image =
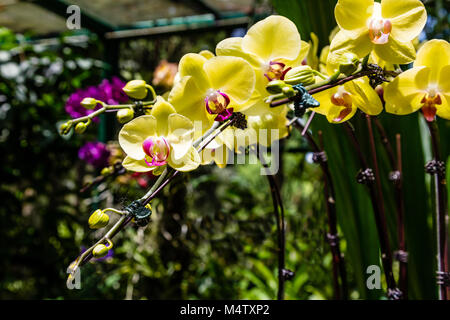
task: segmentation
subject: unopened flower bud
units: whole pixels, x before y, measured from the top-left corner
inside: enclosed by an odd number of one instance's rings
[[[106,246],[103,244],[98,244],[93,250],[92,252],[93,256],[97,258],[101,258],[107,255],[109,251],[110,248]]]
[[[295,91],[292,87],[293,86],[286,86],[282,89],[282,93],[287,97],[291,97],[295,96],[296,92]]]
[[[286,74],[284,79],[285,83],[293,85],[294,84],[301,84],[304,86],[310,85],[315,83],[315,76],[314,72],[310,66],[304,65],[303,66],[299,66],[289,70]]]
[[[284,81],[280,80],[272,80],[267,84],[266,89],[269,93],[274,94],[276,94],[281,93],[286,84]]]
[[[75,132],[79,134],[81,134],[85,132],[87,128],[87,123],[81,122],[80,122],[76,124],[75,128]]]
[[[63,136],[64,135],[68,134],[70,130],[72,127],[72,123],[73,122],[69,121],[68,122],[61,124],[60,128],[60,132]]]
[[[106,176],[112,173],[112,168],[110,167],[106,167],[101,170],[101,175]]]
[[[123,89],[123,90],[129,97],[140,100],[145,98],[147,96],[147,92],[146,83],[144,80],[132,80],[127,83]]]
[[[91,98],[87,97],[82,100],[80,104],[85,108],[88,109],[94,109],[99,102],[99,101],[93,98]]]
[[[99,229],[104,227],[108,225],[109,221],[109,216],[101,210],[99,209],[98,209],[92,213],[88,221],[89,227],[92,229]]]
[[[134,110],[130,108],[125,108],[127,109],[122,109],[117,112],[116,116],[119,123],[123,124],[133,119],[134,115]]]
[[[342,74],[346,75],[350,75],[357,70],[358,67],[360,62],[358,58],[355,54],[348,52],[346,52],[340,56],[338,60],[339,64],[339,70]]]

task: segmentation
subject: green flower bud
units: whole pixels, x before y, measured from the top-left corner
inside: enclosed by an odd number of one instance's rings
[[[88,221],[89,227],[92,229],[99,229],[105,227],[109,222],[109,216],[101,210],[99,209],[98,209],[92,213]]]
[[[130,108],[125,108],[127,109],[122,109],[117,112],[116,116],[119,123],[123,124],[133,119],[134,115],[134,110]]]
[[[277,94],[282,92],[282,90],[286,85],[284,81],[280,80],[272,80],[267,84],[266,89],[269,93],[273,94]]]
[[[75,132],[79,134],[81,134],[85,132],[87,128],[88,124],[86,123],[80,122],[76,124],[75,128]]]
[[[300,83],[304,86],[311,85],[315,83],[315,74],[311,67],[309,66],[303,65],[305,66],[299,66],[292,69],[287,72],[284,78],[285,83],[293,85],[294,84],[300,84]]]
[[[127,83],[123,89],[123,90],[129,97],[140,100],[145,98],[147,96],[147,92],[146,83],[144,80],[132,80]]]
[[[339,64],[339,71],[343,74],[347,76],[350,75],[356,71],[358,67],[360,62],[358,58],[355,54],[348,52],[346,52],[339,56],[340,57],[336,60]]]
[[[99,102],[99,101],[93,98],[85,98],[81,101],[80,105],[87,109],[94,109]]]
[[[106,167],[101,170],[101,175],[106,176],[112,173],[112,168],[110,167]]]
[[[283,86],[282,93],[287,97],[291,97],[295,96],[296,93],[294,89],[290,86],[285,86],[284,88]]]
[[[107,255],[109,251],[110,247],[108,247],[103,244],[99,244],[94,248],[92,253],[94,257],[99,258],[101,258]]]
[[[72,123],[73,122],[69,121],[65,123],[63,123],[60,127],[60,132],[63,136],[64,135],[68,134],[70,130],[72,127]]]

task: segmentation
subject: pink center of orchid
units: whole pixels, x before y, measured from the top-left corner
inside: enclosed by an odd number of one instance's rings
[[[227,108],[230,102],[230,99],[227,94],[224,93],[219,90],[210,90],[207,95],[205,99],[206,110],[209,114],[218,115],[215,119],[217,121],[223,121],[227,119],[231,116],[233,112],[233,108]]]
[[[342,109],[337,117],[332,120],[335,122],[339,122],[343,120],[346,116],[352,112],[352,98],[350,94],[348,92],[344,91],[339,91],[332,96],[331,97],[331,101],[334,105],[342,107],[344,107],[344,109]]]
[[[374,18],[370,20],[369,25],[369,36],[372,42],[376,44],[384,44],[388,42],[389,36],[392,29],[392,24],[389,19],[378,18]]]
[[[145,139],[142,145],[143,150],[147,156],[151,159],[150,163],[146,158],[144,159],[147,165],[152,167],[153,166],[161,166],[166,164],[170,153],[170,145],[164,137],[158,137],[154,138],[149,138]]]
[[[287,69],[284,63],[274,61],[270,61],[267,67],[266,73],[263,75],[267,78],[269,82],[273,80],[284,80],[285,74],[291,69],[293,69],[291,67],[287,67]]]
[[[419,102],[423,104],[423,105],[421,109],[426,120],[430,122],[434,120],[437,110],[436,105],[440,105],[442,104],[442,100],[440,94],[435,92],[430,92],[425,94],[421,101]]]

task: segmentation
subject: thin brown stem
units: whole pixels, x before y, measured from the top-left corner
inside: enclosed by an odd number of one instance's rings
[[[378,195],[381,191],[380,185],[376,187],[372,180],[366,182],[374,211],[375,220],[380,244],[381,255],[383,267],[388,287],[388,296],[392,298],[398,298],[395,280],[393,276],[392,267],[392,256],[389,245],[386,219],[384,211],[384,205]],[[347,121],[344,125],[348,135],[357,153],[362,169],[366,170],[369,169],[368,163],[365,158],[353,128]],[[378,166],[376,159],[376,152],[370,118],[368,118],[367,122],[369,130],[370,141],[372,157],[375,168],[375,180],[379,180]]]
[[[387,284],[388,284],[388,289],[395,290],[396,285],[392,269],[392,253],[390,249],[386,217],[380,177],[374,136],[372,126],[371,116],[366,114],[367,124],[369,134],[370,146],[375,177],[376,192],[374,192],[375,196],[375,200],[378,204],[378,212],[376,216],[380,241],[380,247],[382,254],[383,267],[385,271]]]
[[[277,300],[284,300],[285,282],[285,277],[284,273],[285,265],[285,229],[284,208],[282,202],[280,190],[277,182],[275,176],[268,174],[267,177],[269,183],[274,210],[275,220],[276,218],[278,249],[277,247],[278,259],[278,285]],[[267,164],[263,164],[264,167],[267,167]]]
[[[444,165],[441,159],[440,150],[440,143],[438,127],[436,121],[431,122],[427,121],[428,128],[429,128],[432,145],[433,159],[437,168],[434,171],[435,202],[436,218],[437,251],[437,269],[439,276],[448,271],[448,263],[445,252],[447,243],[446,234],[447,234],[446,229],[446,192],[445,169],[439,169],[439,165]],[[440,281],[439,286],[439,300],[447,300],[447,291],[445,281]]]
[[[396,134],[396,156],[395,156],[392,145],[383,126],[377,117],[373,117],[374,122],[390,162],[392,172],[390,174],[390,178],[393,183],[394,187],[397,217],[397,225],[398,245],[397,258],[399,262],[399,288],[402,293],[402,299],[407,299],[408,294],[407,271],[407,257],[405,234],[405,218],[403,192],[402,152],[401,151],[401,134]]]
[[[373,120],[380,136],[381,137],[381,141],[387,153],[392,168],[394,171],[397,165],[397,164],[392,146],[389,139],[388,138],[384,128],[378,118],[374,117]]]
[[[327,213],[328,231],[327,237],[330,247],[332,255],[333,271],[334,296],[336,300],[342,299],[347,300],[348,296],[347,276],[344,257],[340,250],[340,242],[338,237],[335,192],[333,182],[327,161],[320,161],[319,164],[323,172],[324,190],[324,195],[326,202]],[[309,132],[306,132],[305,137],[314,152],[321,153],[324,151],[322,142],[320,147]],[[292,123],[300,132],[304,132],[304,128],[298,118]],[[338,274],[340,277],[340,283],[339,280]]]
[[[403,294],[403,299],[407,299],[408,295],[407,268],[407,253],[405,233],[405,214],[403,194],[403,179],[402,160],[401,139],[401,135],[397,133],[396,138],[396,149],[397,159],[396,170],[398,174],[398,178],[395,184],[395,191],[397,214],[398,219],[397,222],[397,227],[399,246],[399,254],[406,255],[403,259],[400,255],[399,278],[399,287]]]

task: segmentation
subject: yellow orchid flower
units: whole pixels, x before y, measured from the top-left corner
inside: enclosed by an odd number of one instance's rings
[[[331,88],[313,95],[316,100],[320,102],[320,106],[311,110],[313,110],[320,114],[325,115],[330,123],[341,123],[350,119],[356,112],[358,108],[368,115],[378,115],[383,109],[381,101],[377,93],[370,85],[367,77],[363,77],[346,83],[343,85]]]
[[[310,45],[302,40],[294,23],[288,19],[282,16],[272,15],[258,22],[250,28],[244,37],[234,37],[228,38],[220,42],[216,47],[216,56],[235,56],[240,57],[248,61],[255,70],[256,78],[255,92],[247,103],[248,109],[243,110],[243,114],[252,115],[264,114],[268,112],[281,112],[280,108],[272,108],[264,101],[269,95],[265,88],[268,82],[275,79],[284,79],[284,75],[292,68],[301,65],[308,52]]]
[[[243,59],[238,57],[212,57],[208,59],[199,54],[189,53],[182,57],[179,64],[180,81],[173,87],[169,95],[169,101],[174,107],[178,113],[185,116],[195,122],[199,121],[201,124],[201,130],[196,130],[196,134],[195,138],[197,138],[210,128],[214,120],[221,121],[225,120],[230,117],[233,111],[237,112],[241,111],[244,105],[251,96],[255,85],[255,75],[253,70],[249,63]]]
[[[144,115],[134,119],[125,125],[124,125],[119,134],[119,144],[127,155],[122,164],[127,169],[131,171],[142,172],[151,171],[166,165],[180,171],[190,171],[195,169],[199,166],[200,158],[196,149],[192,146],[194,133],[194,127],[192,122],[187,118],[177,113],[171,104],[165,101],[162,97],[158,97],[156,102],[151,111],[150,115]]]
[[[427,18],[425,7],[420,0],[383,0],[379,3],[372,0],[339,0],[335,8],[335,17],[340,30],[332,40],[330,51],[349,51],[355,54],[360,58],[363,58],[373,50],[379,58],[394,64],[405,64],[413,61],[415,57],[415,49],[412,40],[420,34],[426,22]]]
[[[441,117],[446,119],[450,119],[450,45],[447,41],[434,39],[427,42],[420,48],[417,54],[417,58],[412,68],[402,73],[386,86],[384,92],[384,98],[386,102],[386,112],[402,115],[411,113],[421,109],[427,121],[433,121],[436,114]]]

